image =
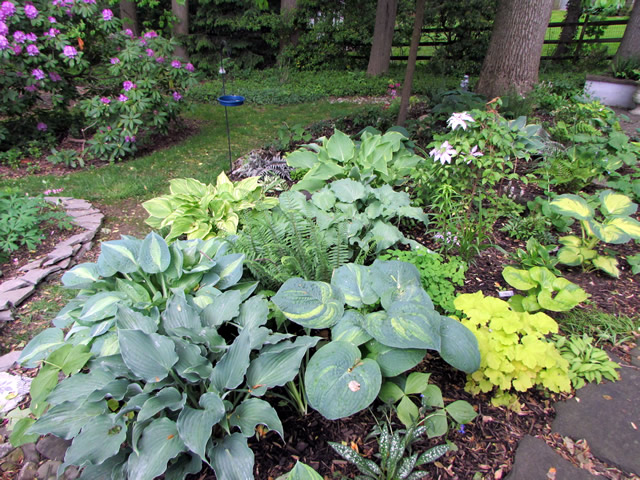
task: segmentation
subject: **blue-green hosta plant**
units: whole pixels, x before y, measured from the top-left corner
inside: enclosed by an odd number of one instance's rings
[[[603,271],[614,277],[619,277],[618,262],[615,257],[600,254],[596,249],[600,242],[615,244],[623,244],[632,240],[640,240],[640,222],[631,217],[637,210],[637,206],[629,197],[611,190],[603,190],[597,197],[592,195],[591,200],[597,204],[599,215],[595,208],[582,197],[571,194],[566,194],[556,197],[550,204],[551,208],[555,213],[576,219],[581,223],[581,236],[570,235],[558,238],[562,246],[557,255],[559,262],[571,266],[593,267]]]
[[[428,350],[435,350],[452,366],[469,373],[475,371],[481,363],[477,341],[471,331],[457,321],[439,314],[421,284],[420,274],[414,265],[398,261],[377,261],[370,266],[347,264],[334,271],[330,284],[294,278],[284,283],[272,300],[288,319],[306,329],[331,329],[331,341],[318,349],[308,362],[304,376],[304,385],[309,405],[331,420],[349,416],[369,406],[379,393],[383,377],[394,377],[412,368],[422,361]]]
[[[83,468],[82,478],[151,479],[163,474],[169,479],[182,479],[210,464],[219,480],[253,478],[254,455],[246,444],[259,423],[283,436],[282,425],[275,410],[263,398],[267,390],[293,380],[308,349],[316,345],[318,338],[277,333],[266,327],[269,309],[266,298],[252,295],[255,284],[241,284],[243,255],[226,253],[227,243],[218,239],[178,241],[170,246],[154,232],[142,240],[127,237],[115,242],[105,242],[97,263],[79,265],[63,276],[65,285],[82,291],[56,318],[54,326],[35,337],[22,352],[21,362],[30,368],[42,364],[41,372],[32,385],[32,411],[38,419],[25,419],[24,435],[52,434],[72,441],[59,471],[60,475],[70,464]],[[68,376],[58,383],[59,372]]]
[[[209,239],[221,234],[236,234],[239,222],[239,212],[249,209],[266,210],[278,203],[276,199],[264,197],[263,190],[258,177],[250,177],[235,183],[229,180],[223,171],[217,178],[216,185],[206,185],[195,179],[170,179],[170,194],[156,197],[141,204],[150,215],[146,223],[155,229],[171,228],[165,238],[170,242],[184,235],[189,239]]]
[[[319,190],[331,179],[349,178],[378,186],[386,184],[397,185],[404,183],[413,168],[424,162],[423,158],[417,155],[407,146],[408,138],[400,131],[391,130],[382,135],[367,130],[362,133],[360,141],[354,142],[348,135],[336,130],[330,138],[322,137],[318,143],[306,145],[288,155],[286,159],[288,166],[298,169],[308,169],[302,180],[294,185],[293,190],[305,190],[312,192]]]
[[[569,311],[590,296],[579,286],[562,277],[556,277],[548,268],[537,266],[527,269],[518,269],[508,265],[502,272],[502,276],[509,285],[519,290],[527,292],[526,296],[516,295],[510,298],[509,302],[514,310],[518,312],[534,312],[542,309],[556,312]]]

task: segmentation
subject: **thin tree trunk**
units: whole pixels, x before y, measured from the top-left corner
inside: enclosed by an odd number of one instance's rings
[[[402,90],[400,109],[397,122],[397,125],[404,126],[406,121],[411,93],[412,83],[416,65],[417,54],[421,36],[424,16],[425,4],[425,0],[417,0],[413,31],[404,83]]]
[[[281,0],[280,11],[280,16],[282,17],[284,25],[288,25],[292,22],[295,11],[297,8],[297,0]],[[300,33],[296,28],[292,32],[287,35],[282,36],[280,40],[279,51],[282,52],[288,45],[295,46],[298,42]]]
[[[568,53],[569,49],[570,43],[575,37],[578,27],[579,26],[570,24],[579,22],[582,13],[582,0],[569,0],[567,7],[567,12],[559,39],[559,42],[553,55],[554,60],[557,60]]]
[[[140,32],[137,19],[137,10],[136,5],[134,0],[120,0],[119,5],[120,13],[120,17],[123,23],[124,28],[127,28],[131,30],[135,36],[139,36]]]
[[[398,0],[378,0],[377,5],[375,26],[374,28],[373,41],[367,71],[368,75],[379,75],[388,71],[392,46]]]
[[[640,61],[640,0],[636,0],[631,12],[631,14],[624,33],[623,38],[616,54],[616,59],[622,59],[633,58]]]
[[[538,80],[538,72],[545,33],[551,16],[553,0],[500,0],[488,51],[483,63],[476,91],[490,98],[502,95],[513,89],[521,95],[530,90]]]
[[[172,31],[173,36],[180,42],[175,51],[176,56],[184,60],[188,60],[188,54],[183,42],[185,41],[185,37],[189,34],[188,0],[172,0],[172,12],[176,18]]]

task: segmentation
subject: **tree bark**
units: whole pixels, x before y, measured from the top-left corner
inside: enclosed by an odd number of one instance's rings
[[[538,80],[538,72],[545,33],[551,16],[553,0],[500,0],[488,51],[483,63],[476,91],[490,98],[502,95],[513,89],[521,95],[530,90]]]
[[[373,41],[367,71],[368,75],[379,75],[388,71],[392,46],[398,0],[378,0],[377,5]]]
[[[632,58],[640,61],[640,0],[636,0],[632,9],[631,14],[624,33],[623,38],[616,54],[616,59],[625,59]]]
[[[567,7],[567,12],[559,39],[559,42],[553,54],[553,59],[557,60],[561,57],[568,54],[570,43],[574,38],[578,28],[577,25],[571,25],[571,23],[577,23],[582,15],[582,0],[569,0]]]
[[[397,121],[397,125],[404,126],[407,117],[410,97],[411,95],[412,82],[415,70],[418,49],[422,32],[425,6],[425,0],[417,0],[413,31],[404,83],[402,90],[400,109]]]
[[[176,48],[175,55],[185,61],[188,61],[188,53],[183,43],[189,32],[188,0],[171,0],[172,12],[176,18],[175,22],[173,25],[172,34],[180,43]]]
[[[280,11],[280,15],[283,19],[283,23],[287,26],[291,22],[297,8],[297,0],[281,0]],[[298,42],[300,33],[296,28],[290,33],[281,37],[280,42],[279,51],[281,52],[289,45],[295,46]]]
[[[137,12],[136,5],[134,0],[120,0],[119,5],[120,13],[120,17],[123,23],[124,28],[127,28],[131,30],[135,36],[139,36],[140,32],[137,19]]]

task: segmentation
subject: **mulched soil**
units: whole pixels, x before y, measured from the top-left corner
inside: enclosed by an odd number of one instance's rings
[[[464,391],[465,375],[453,370],[439,358],[429,356],[415,370],[431,373],[432,382],[441,388],[446,403],[460,399],[468,400],[478,412],[478,418],[461,432],[452,428],[447,437],[459,450],[448,453],[433,464],[424,466],[425,478],[472,480],[479,474],[485,479],[499,480],[506,477],[512,466],[518,441],[525,435],[539,436],[571,462],[605,478],[614,480],[637,479],[597,460],[591,455],[586,442],[575,442],[551,433],[550,425],[554,418],[553,403],[571,396],[544,395],[536,391],[518,395],[522,406],[520,413],[492,406],[487,395],[472,396]],[[281,405],[279,409],[285,432],[285,439],[270,431],[265,438],[249,440],[256,457],[255,475],[258,480],[273,480],[292,468],[298,459],[314,467],[325,478],[352,478],[359,473],[328,446],[327,441],[345,442],[372,460],[377,452],[376,438],[368,437],[375,422],[371,411],[364,411],[345,419],[330,422],[314,411],[303,417]],[[621,278],[614,279],[597,272],[585,273],[578,269],[564,269],[563,274],[591,294],[591,301],[604,311],[637,317],[640,313],[640,301],[636,284],[624,259],[628,255],[640,252],[637,244],[613,246],[621,263]],[[511,289],[501,277],[501,271],[509,262],[501,251],[491,248],[480,253],[470,266],[465,283],[460,292],[483,291],[485,295],[497,296],[499,291]],[[132,200],[116,207],[96,205],[106,215],[105,224],[96,240],[118,239],[121,234],[144,235],[149,229],[143,223],[147,213]],[[493,233],[493,242],[508,251],[524,247],[524,242],[515,241],[496,229]],[[164,143],[156,142],[154,146],[175,144],[198,129],[194,124]],[[44,160],[41,172],[65,175],[73,171],[59,166],[50,166]],[[446,439],[423,439],[416,446],[418,451],[422,451]],[[205,470],[191,479],[210,480],[215,478],[211,470]],[[83,260],[90,261],[97,259],[99,247],[98,242]],[[0,175],[8,174],[18,176],[27,174],[26,166],[16,171],[5,172],[0,166]],[[629,343],[614,349],[623,358],[628,358]],[[411,233],[429,246],[431,241],[424,232],[417,231]],[[525,201],[539,193],[523,187]],[[25,258],[35,259],[27,253],[19,257],[18,265]],[[47,253],[43,247],[32,255],[42,255]],[[56,239],[64,238],[65,232],[53,234]],[[9,266],[6,271],[15,274],[16,269]],[[4,279],[11,278],[6,272]]]

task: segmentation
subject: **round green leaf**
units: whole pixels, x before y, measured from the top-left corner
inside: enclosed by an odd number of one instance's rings
[[[348,342],[354,345],[358,346],[371,340],[371,336],[360,326],[362,321],[364,318],[362,314],[353,310],[347,310],[338,323],[331,329],[331,336],[332,340],[340,340]]]
[[[573,194],[565,194],[557,197],[549,204],[554,213],[574,218],[580,220],[588,220],[593,218],[594,214],[593,210],[583,198]]]
[[[306,281],[300,278],[293,278],[286,281],[271,299],[288,319],[306,328],[327,328],[335,325],[344,313],[344,297],[335,287],[323,282]]]
[[[338,130],[335,130],[333,135],[329,139],[326,144],[327,152],[331,158],[336,160],[343,164],[351,160],[354,155],[355,150],[355,146],[353,142],[349,137],[349,136]]]
[[[100,277],[97,264],[93,263],[82,263],[84,264],[77,265],[63,275],[61,280],[64,286],[68,288],[86,288],[95,282],[99,280]]]
[[[381,384],[381,374],[379,366],[373,359],[362,359],[359,349],[353,345],[343,341],[334,341],[319,349],[310,360],[305,375],[305,387],[310,405],[328,419],[332,420],[349,416],[365,408],[373,402],[379,392]]]
[[[467,402],[463,400],[458,400],[453,402],[445,407],[446,412],[459,424],[465,424],[471,422],[477,415],[477,413],[471,405]]]
[[[333,182],[328,186],[340,202],[348,203],[352,203],[365,197],[366,191],[364,184],[350,179],[341,179]]]
[[[511,266],[508,266],[503,270],[502,275],[505,281],[510,285],[516,289],[526,291],[536,287],[536,283],[532,281],[528,271],[521,269],[517,269]]]

